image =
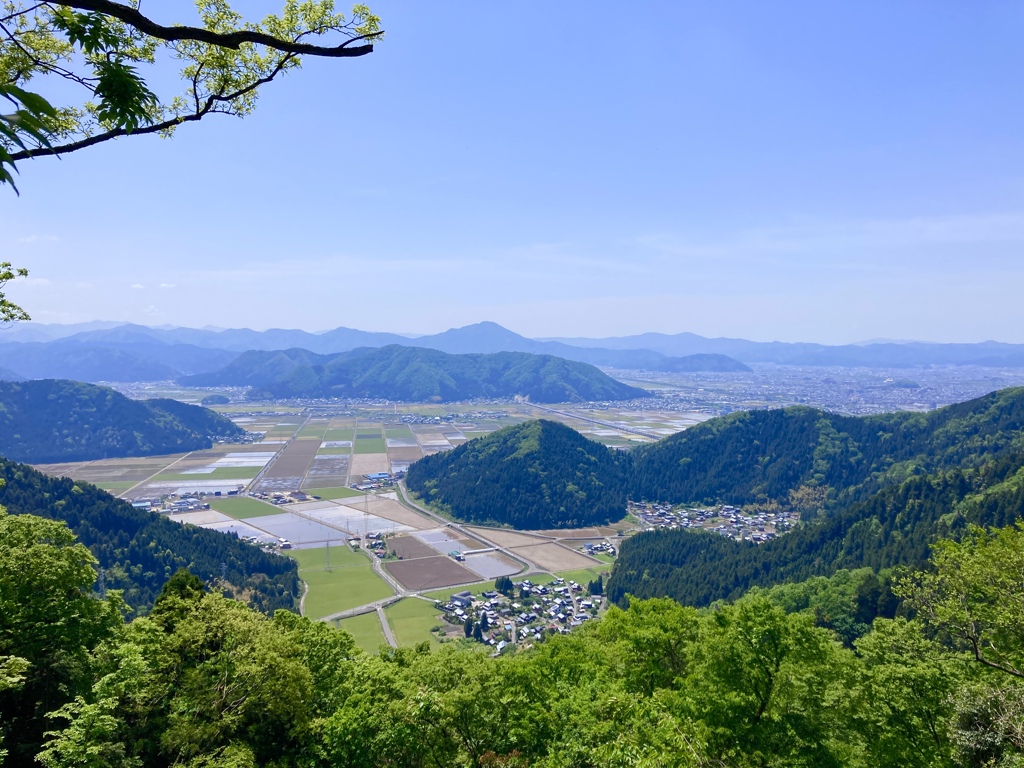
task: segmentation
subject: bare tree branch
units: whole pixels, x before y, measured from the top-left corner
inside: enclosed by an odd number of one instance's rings
[[[265,33],[252,30],[240,30],[228,33],[220,33],[198,27],[182,26],[164,26],[148,18],[134,8],[107,0],[50,0],[51,4],[100,13],[117,19],[152,37],[171,42],[183,40],[189,40],[237,50],[242,44],[249,43],[260,45],[287,53],[333,58],[359,57],[371,53],[373,49],[372,42],[350,47],[352,43],[381,36],[383,32],[356,36],[337,46],[322,46],[285,40]]]

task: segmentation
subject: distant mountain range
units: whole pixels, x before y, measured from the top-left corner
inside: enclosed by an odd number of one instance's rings
[[[536,402],[558,402],[632,399],[649,396],[646,391],[616,381],[593,366],[552,356],[513,352],[456,355],[435,350],[395,345],[380,348],[363,348],[334,355],[321,355],[302,349],[245,352],[220,371],[182,377],[178,382],[190,386],[249,386],[253,394],[281,398],[305,397],[376,398],[415,402],[464,400],[477,398],[525,396]]]
[[[914,367],[932,365],[972,365],[1024,367],[1024,344],[1009,344],[992,341],[970,344],[949,344],[918,342],[887,342],[833,346],[810,343],[759,342],[728,338],[707,338],[690,333],[673,334],[646,333],[640,335],[594,339],[586,338],[559,338],[551,341],[583,348],[596,347],[611,350],[647,349],[668,356],[681,356],[710,353],[726,355],[747,363],[771,363],[789,365],[860,367]]]
[[[9,381],[17,381],[24,380],[24,377],[6,368],[0,367],[0,380]]]
[[[130,324],[92,323],[73,326],[20,323],[0,331],[0,365],[27,378],[60,377],[91,381],[127,381],[162,380],[218,370],[242,352],[303,349],[316,354],[333,355],[365,347],[379,348],[390,345],[432,349],[453,354],[488,354],[500,352],[523,352],[553,356],[607,368],[672,372],[748,372],[750,363],[816,366],[897,368],[936,365],[981,365],[999,367],[1024,367],[1024,344],[1008,344],[990,341],[976,344],[948,344],[890,341],[833,346],[808,343],[758,342],[726,338],[706,338],[690,333],[669,335],[654,333],[612,338],[563,338],[540,340],[527,338],[491,322],[483,322],[413,339],[399,334],[371,332],[342,327],[320,333],[292,330],[156,328]]]
[[[38,380],[19,382],[0,382],[0,455],[16,461],[47,463],[175,453],[211,447],[213,438],[240,435],[244,431],[228,419],[208,409],[167,399],[131,400],[110,388],[64,380]]]

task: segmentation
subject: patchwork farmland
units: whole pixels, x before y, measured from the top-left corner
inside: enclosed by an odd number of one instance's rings
[[[414,461],[523,420],[541,417],[561,421],[604,443],[623,447],[652,439],[649,435],[669,433],[704,419],[702,414],[643,414],[617,409],[541,408],[524,403],[473,410],[472,406],[400,405],[316,409],[269,403],[217,408],[249,432],[254,443],[218,444],[209,450],[175,455],[39,466],[42,471],[93,483],[127,500],[196,499],[194,507],[168,510],[170,519],[244,537],[296,559],[307,590],[302,605],[305,615],[353,629],[361,646],[372,651],[382,642],[412,644],[437,638],[427,630],[441,620],[431,601],[440,592],[487,591],[499,575],[545,583],[560,574],[581,580],[608,571],[607,557],[588,554],[585,544],[617,545],[620,534],[631,532],[631,523],[572,531],[519,531],[453,524],[418,506],[397,488],[370,488],[365,475],[401,473]]]

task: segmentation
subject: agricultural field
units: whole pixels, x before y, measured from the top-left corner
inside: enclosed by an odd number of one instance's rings
[[[291,551],[287,554],[299,563],[299,576],[309,586],[303,604],[303,614],[313,620],[389,597],[393,593],[390,587],[374,572],[367,556],[358,552],[354,552],[346,546]]]
[[[40,467],[43,471],[95,483],[127,499],[157,498],[165,494],[220,490],[222,496],[205,496],[210,508],[176,512],[171,518],[272,544],[288,538],[293,548],[284,552],[299,563],[301,577],[308,587],[303,610],[314,620],[385,598],[394,591],[375,571],[366,551],[353,551],[346,542],[371,532],[382,533],[392,556],[380,565],[405,589],[443,600],[455,591],[491,589],[499,574],[543,584],[558,575],[585,584],[610,570],[612,558],[602,553],[592,557],[581,551],[586,543],[613,542],[636,527],[629,518],[613,525],[574,530],[516,531],[475,526],[459,532],[402,504],[393,493],[362,493],[351,488],[370,473],[399,471],[418,459],[533,417],[559,420],[608,445],[629,446],[674,432],[707,418],[704,414],[637,412],[614,408],[586,409],[568,405],[552,410],[525,404],[490,406],[480,412],[467,405],[422,405],[360,406],[338,414],[269,403],[261,406],[235,403],[215,408],[254,434],[257,442],[214,446],[210,450],[167,456],[107,460]],[[388,621],[401,645],[437,640],[428,630],[441,622],[431,602],[407,597],[387,608]],[[376,612],[338,621],[366,651],[375,652],[385,638]],[[304,491],[318,499],[275,506],[248,495],[258,489],[266,493]],[[471,552],[459,563],[447,554]],[[511,552],[521,563],[507,557],[492,546]]]
[[[245,519],[280,514],[279,508],[254,498],[248,497],[217,497],[209,500],[211,508],[225,514],[234,519]]]
[[[405,598],[386,607],[385,614],[399,646],[412,646],[428,640],[432,645],[439,645],[439,640],[430,630],[436,626],[446,626],[439,612],[431,602],[414,598]]]
[[[351,635],[359,648],[368,653],[376,653],[382,644],[386,644],[386,639],[380,624],[379,616],[375,610],[371,612],[333,622],[334,626],[344,630]]]

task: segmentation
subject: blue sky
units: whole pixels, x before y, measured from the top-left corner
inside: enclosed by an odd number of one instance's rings
[[[154,324],[364,329],[425,333],[487,319],[532,336],[601,336],[653,331],[840,343],[880,337],[950,341],[1024,341],[1024,76],[1024,4],[1005,2],[692,2],[424,3],[372,2],[389,35],[371,56],[349,61],[315,61],[264,90],[257,113],[244,120],[217,116],[180,130],[172,141],[138,136],[64,157],[21,164],[21,198],[0,191],[0,250],[4,259],[30,267],[33,277],[9,290],[41,322],[124,320]],[[275,7],[270,1],[236,4],[257,16]]]

